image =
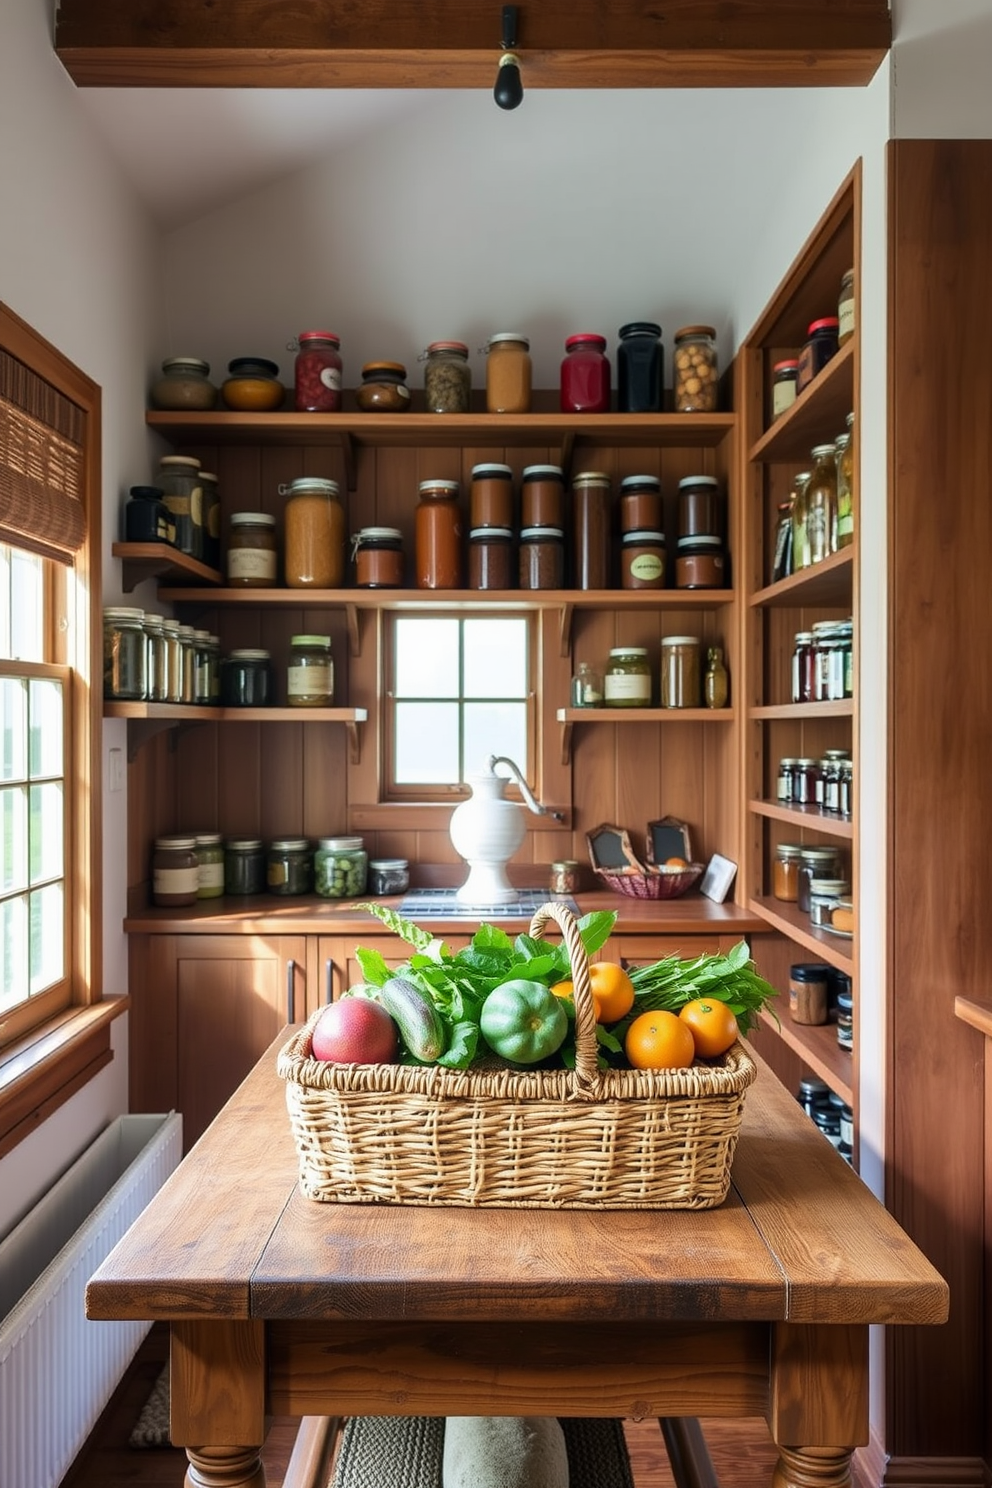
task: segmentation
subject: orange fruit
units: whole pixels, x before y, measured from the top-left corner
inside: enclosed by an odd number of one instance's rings
[[[603,961],[592,964],[589,969],[592,992],[599,1009],[597,1020],[607,1024],[617,1022],[631,1010],[634,1000],[634,987],[626,971],[617,963]]]
[[[555,996],[574,1000],[574,988],[572,980],[564,980],[552,985],[551,990]],[[597,1023],[601,1021],[601,1009],[599,999],[593,990],[593,1003]]]
[[[687,861],[683,858],[679,856],[673,856],[666,859],[664,866],[670,868],[684,869],[688,867]]]
[[[630,1064],[636,1069],[668,1069],[687,1068],[692,1065],[695,1054],[695,1046],[690,1028],[673,1013],[665,1011],[650,1011],[641,1014],[630,1024],[625,1041],[625,1053]]]
[[[694,1041],[696,1054],[703,1058],[716,1058],[732,1046],[738,1035],[738,1024],[735,1016],[727,1004],[718,999],[704,997],[686,1003],[679,1012],[679,1018],[689,1028]]]

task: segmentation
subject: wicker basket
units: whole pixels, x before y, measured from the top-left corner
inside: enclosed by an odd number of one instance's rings
[[[704,864],[690,864],[686,867],[648,866],[641,869],[615,869],[595,868],[596,876],[609,888],[628,897],[651,900],[672,899],[680,897],[691,889],[702,877]]]
[[[739,1042],[717,1062],[674,1071],[599,1070],[588,962],[574,916],[562,905],[548,903],[534,914],[529,933],[537,938],[551,920],[560,926],[570,955],[576,1012],[576,1066],[574,1071],[474,1067],[459,1072],[436,1066],[334,1064],[311,1058],[311,1035],[319,1010],[289,1040],[278,1055],[278,1073],[286,1082],[287,1105],[300,1163],[300,1185],[307,1197],[324,1202],[544,1208],[704,1209],[720,1204],[727,1194],[746,1090],[757,1070]]]

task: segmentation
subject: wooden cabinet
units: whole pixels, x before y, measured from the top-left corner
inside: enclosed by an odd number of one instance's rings
[[[776,581],[772,578],[777,521],[799,471],[810,469],[812,447],[833,443],[854,413],[855,440],[859,425],[859,316],[856,303],[855,331],[786,412],[771,418],[772,370],[775,362],[798,353],[812,321],[835,313],[843,273],[854,266],[856,291],[860,280],[860,167],[856,167],[841,187],[740,352],[742,435],[745,452],[743,544],[739,574],[743,589],[744,825],[743,873],[747,905],[776,933],[757,938],[759,969],[780,988],[786,988],[791,961],[819,961],[851,980],[857,1029],[857,939],[812,926],[808,914],[774,896],[772,867],[778,843],[829,845],[838,851],[857,906],[859,885],[857,724],[859,521],[857,479],[853,494],[853,541],[821,561]],[[835,1026],[809,1027],[794,1023],[783,1009],[779,1027],[768,1017],[757,1044],[784,1078],[792,1080],[798,1071],[813,1072],[854,1107],[857,1100],[857,1033],[853,1055],[838,1047]],[[824,701],[793,702],[791,662],[796,634],[821,621],[840,621],[853,618],[853,695]],[[820,759],[829,748],[849,751],[853,760],[853,807],[849,817],[778,799],[776,782],[781,757]]]

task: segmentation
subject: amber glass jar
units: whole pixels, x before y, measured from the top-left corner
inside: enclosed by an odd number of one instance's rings
[[[295,406],[298,411],[317,412],[332,412],[340,410],[342,394],[342,360],[340,354],[340,338],[333,332],[316,330],[299,333],[294,370],[294,386]]]
[[[471,399],[471,370],[468,360],[468,348],[464,343],[453,341],[437,341],[427,347],[424,377],[425,407],[427,412],[444,413],[469,413]]]
[[[522,474],[521,495],[521,524],[522,528],[546,526],[564,528],[564,474],[561,467],[552,465],[532,465],[524,467]]]
[[[536,590],[549,590],[562,589],[564,582],[564,561],[563,532],[560,528],[542,526],[525,528],[520,532],[519,557],[519,584],[521,589]]]
[[[284,400],[285,390],[279,379],[279,366],[267,358],[242,357],[233,359],[228,365],[229,376],[222,385],[221,390],[224,401],[228,407],[239,411],[256,412],[273,411],[281,407]]]
[[[486,373],[486,407],[490,413],[519,413],[529,411],[531,399],[532,367],[529,338],[517,333],[498,333],[489,339]]]
[[[713,412],[717,410],[718,387],[718,369],[714,327],[697,325],[684,327],[676,331],[673,357],[674,379],[674,406],[676,412]]]
[[[667,708],[699,708],[702,700],[700,653],[700,644],[698,638],[690,636],[671,636],[661,640],[661,706]]]
[[[152,861],[152,899],[155,904],[166,907],[190,906],[196,903],[199,887],[199,866],[193,836],[164,836],[156,839]]]
[[[344,581],[345,549],[344,531],[345,521],[337,482],[329,479],[306,477],[293,480],[288,486],[279,486],[280,493],[288,496],[284,518],[284,574],[287,587],[333,589],[342,588]]]
[[[662,510],[660,484],[658,477],[651,475],[632,475],[622,479],[620,489],[620,527],[622,533],[649,530],[660,530],[662,526]]]
[[[391,527],[371,526],[362,529],[352,537],[352,553],[356,570],[356,586],[361,587],[402,587],[404,580],[404,560],[401,530]]]
[[[262,512],[239,512],[231,514],[227,556],[227,576],[231,587],[273,587],[277,580],[277,553],[274,515]]]
[[[611,561],[610,542],[611,520],[609,476],[601,472],[578,472],[572,478],[573,586],[582,590],[602,590],[609,586]]]
[[[462,561],[461,552],[462,520],[458,502],[459,486],[457,481],[435,479],[422,481],[419,486],[420,499],[415,514],[415,558],[417,587],[427,589],[457,589],[462,584]]]
[[[513,532],[510,528],[482,527],[471,529],[469,536],[469,588],[477,590],[505,590],[515,587],[516,577],[513,544]]]
[[[406,383],[406,367],[400,363],[388,361],[373,361],[365,364],[362,369],[362,382],[355,391],[356,404],[362,411],[379,412],[404,412],[410,408],[411,396]]]
[[[512,528],[514,511],[512,472],[510,465],[491,463],[484,463],[473,466],[471,474],[470,503],[470,521],[472,529],[487,527]]]
[[[666,540],[663,531],[629,531],[623,535],[621,557],[621,587],[625,589],[663,589],[665,584],[666,556]]]

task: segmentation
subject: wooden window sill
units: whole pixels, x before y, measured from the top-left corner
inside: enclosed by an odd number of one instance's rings
[[[125,996],[107,998],[86,1007],[72,1007],[0,1052],[0,1159],[37,1128],[111,1061],[110,1022],[129,1008],[130,1000]]]

